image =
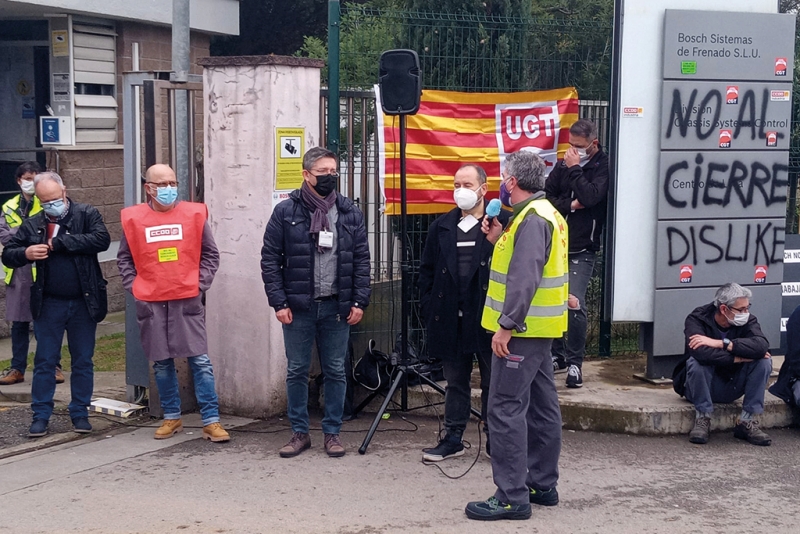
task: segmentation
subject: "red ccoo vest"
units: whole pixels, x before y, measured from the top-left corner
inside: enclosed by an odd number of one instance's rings
[[[154,211],[148,204],[141,204],[123,209],[121,213],[122,228],[132,254],[137,273],[132,290],[134,297],[139,300],[152,302],[191,298],[199,295],[199,271],[204,224],[207,219],[207,208],[205,204],[181,201],[172,210],[165,212]]]

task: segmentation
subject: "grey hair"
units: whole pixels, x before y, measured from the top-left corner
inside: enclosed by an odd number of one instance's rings
[[[505,158],[505,164],[506,178],[515,177],[520,188],[525,191],[535,193],[544,189],[545,183],[545,164],[542,158],[538,154],[526,150],[522,150],[517,152],[510,154]]]
[[[487,182],[487,175],[485,170],[480,166],[476,164],[464,164],[457,170],[459,171],[466,168],[471,168],[475,170],[477,174],[479,183],[481,186]]]
[[[751,298],[752,294],[751,290],[736,283],[731,282],[723,285],[716,292],[714,300],[714,304],[718,310],[721,305],[725,305],[729,308],[733,306],[738,299],[743,298]]]
[[[593,122],[587,119],[579,119],[570,127],[569,131],[571,134],[591,141],[597,138],[597,127]]]
[[[317,161],[323,158],[331,158],[338,162],[338,159],[335,153],[323,147],[313,147],[304,154],[302,165],[304,170],[310,171]]]
[[[55,172],[47,171],[37,174],[34,179],[34,186],[36,186],[42,182],[47,181],[52,181],[57,183],[62,187],[64,187],[63,181],[61,177]]]

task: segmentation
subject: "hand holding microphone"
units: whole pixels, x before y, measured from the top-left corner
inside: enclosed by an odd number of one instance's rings
[[[501,210],[501,202],[497,199],[492,199],[488,204],[486,210],[486,216],[483,221],[481,229],[486,236],[488,241],[494,245],[499,238],[503,229],[502,225],[497,218]]]

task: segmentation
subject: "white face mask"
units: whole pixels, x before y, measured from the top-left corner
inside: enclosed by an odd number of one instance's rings
[[[462,187],[454,190],[454,201],[460,209],[467,211],[475,207],[479,200],[476,192],[466,187]]]
[[[737,326],[742,326],[746,324],[750,315],[748,311],[744,313],[735,313],[734,318],[730,321],[732,325]]]
[[[20,184],[21,189],[25,194],[29,195],[33,195],[35,191],[34,183],[33,180],[22,180]]]

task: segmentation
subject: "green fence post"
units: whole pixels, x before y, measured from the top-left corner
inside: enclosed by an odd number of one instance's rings
[[[328,99],[327,122],[327,148],[338,156],[340,144],[340,123],[339,90],[340,46],[340,0],[329,0],[328,21]]]

